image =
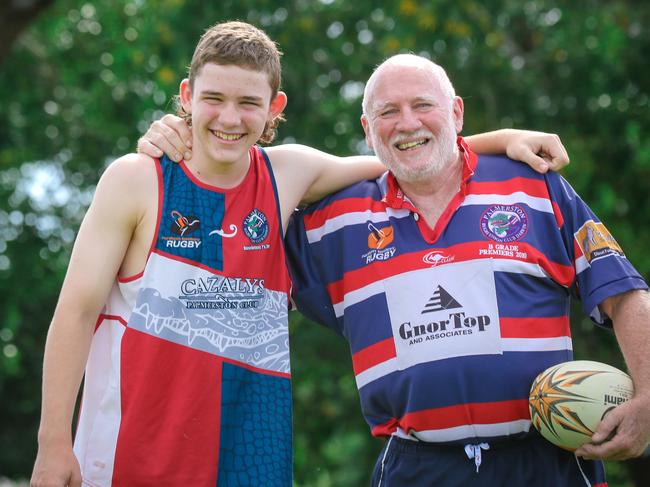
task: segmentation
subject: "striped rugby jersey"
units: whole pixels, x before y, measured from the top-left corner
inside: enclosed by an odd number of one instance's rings
[[[562,177],[554,173],[540,175],[525,165],[502,157],[474,155],[459,137],[464,162],[462,187],[431,230],[389,172],[374,181],[360,182],[295,214],[285,240],[293,283],[293,297],[302,313],[342,334],[349,343],[363,414],[374,436],[395,435],[432,442],[465,444],[519,436],[529,431],[528,392],[537,373],[554,364],[573,359],[568,307],[571,296],[580,297],[585,311],[598,323],[605,322],[597,307],[605,298],[633,289],[648,288],[608,231]]]
[[[250,149],[251,168],[242,184],[226,190],[206,185],[195,178],[184,163],[175,164],[165,157],[157,162],[159,186],[158,224],[144,271],[137,275],[117,280],[97,324],[86,371],[81,411],[74,449],[80,464],[85,486],[267,486],[288,487],[292,484],[291,427],[291,395],[287,316],[289,281],[282,240],[282,227],[271,165],[260,147]]]

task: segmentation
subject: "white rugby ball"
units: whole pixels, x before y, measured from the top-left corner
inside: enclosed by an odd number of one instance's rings
[[[532,424],[547,440],[564,449],[572,451],[589,441],[605,414],[621,403],[631,398],[633,394],[633,384],[629,375],[612,366],[594,361],[568,361],[551,367],[538,375],[532,384],[529,397],[529,407]]]

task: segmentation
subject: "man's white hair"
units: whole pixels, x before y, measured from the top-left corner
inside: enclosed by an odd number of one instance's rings
[[[444,92],[448,95],[450,102],[456,96],[454,88],[446,72],[442,67],[428,59],[414,54],[399,54],[390,57],[376,67],[372,74],[365,85],[362,103],[363,114],[367,116],[369,108],[370,101],[376,80],[380,72],[385,68],[389,66],[411,66],[430,71],[435,76]]]

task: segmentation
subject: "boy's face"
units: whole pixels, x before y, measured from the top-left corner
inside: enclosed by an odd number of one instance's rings
[[[194,82],[194,86],[191,90],[187,79],[181,83],[181,102],[186,112],[191,114],[193,131],[193,149],[196,156],[218,164],[248,164],[248,149],[257,142],[263,132],[265,125],[281,113],[286,105],[286,95],[281,92],[271,101],[271,90],[266,73],[243,68],[233,65],[220,65],[209,63],[202,67]]]

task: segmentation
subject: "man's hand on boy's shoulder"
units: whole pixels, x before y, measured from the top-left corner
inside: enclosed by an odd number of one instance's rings
[[[184,159],[189,160],[192,156],[191,145],[192,147],[192,135],[191,130],[183,118],[168,113],[159,120],[153,122],[146,133],[138,140],[137,149],[138,153],[142,153],[154,158],[158,158],[165,154],[173,161],[178,162]]]

